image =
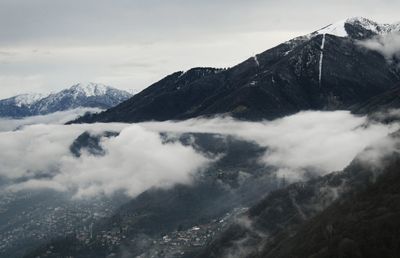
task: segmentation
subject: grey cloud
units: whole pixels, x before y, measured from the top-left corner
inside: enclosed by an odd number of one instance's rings
[[[111,65],[111,67],[116,68],[124,68],[128,67],[137,68],[149,68],[154,66],[154,64],[147,62],[134,62],[134,61],[132,62],[120,63]]]
[[[16,53],[15,52],[5,51],[0,51],[0,56],[11,57],[16,55]]]

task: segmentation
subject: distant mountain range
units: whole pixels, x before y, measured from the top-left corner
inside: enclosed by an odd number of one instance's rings
[[[229,69],[195,68],[185,72],[176,72],[155,83],[127,101],[102,113],[83,117],[75,121],[79,123],[104,122],[136,122],[150,120],[177,120],[203,116],[228,115],[241,119],[251,120],[272,119],[295,113],[302,110],[328,110],[347,109],[400,85],[400,74],[397,62],[390,62],[380,53],[360,45],[360,40],[371,39],[376,36],[400,32],[400,24],[380,24],[364,18],[351,18],[325,27],[318,31],[293,39],[255,56]]]
[[[59,92],[48,95],[34,94],[24,94],[1,100],[0,101],[0,117],[9,117],[18,118],[39,115],[43,115],[59,111],[63,111],[83,107],[106,109],[113,107],[130,98],[132,95],[125,91],[101,84],[91,83],[84,84],[80,83]]]

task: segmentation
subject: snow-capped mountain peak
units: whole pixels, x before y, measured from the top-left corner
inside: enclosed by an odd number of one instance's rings
[[[396,22],[396,23],[389,25],[389,30],[391,31],[395,31],[400,32],[400,22]]]
[[[6,99],[0,101],[0,117],[22,117],[36,115],[42,115],[60,111],[84,107],[107,109],[116,105],[130,98],[133,95],[128,92],[111,87],[103,84],[93,83],[78,83],[67,89],[49,95],[33,94],[23,94]]]
[[[348,35],[346,31],[345,26],[346,20],[342,20],[342,21],[337,22],[329,25],[317,31],[315,34],[330,34],[335,35],[341,37],[345,37]]]
[[[103,84],[93,83],[94,82],[90,82],[88,83],[79,83],[71,87],[70,90],[74,91],[77,94],[82,94],[87,97],[96,96],[101,96],[106,94],[109,89],[111,89],[111,88]]]
[[[28,106],[47,96],[39,93],[26,93],[28,94],[23,94],[15,96],[14,98],[14,102],[16,106],[20,107],[24,106]]]
[[[376,22],[371,20],[367,18],[361,17],[351,17],[353,18],[348,18],[346,21],[346,23],[355,25],[356,24],[360,25],[365,28],[372,30],[376,30],[381,25]]]
[[[400,31],[400,23],[390,24],[380,24],[376,22],[366,18],[362,17],[353,17],[351,18],[345,19],[329,25],[311,34],[312,36],[316,35],[325,34],[329,34],[341,37],[350,37],[354,38],[359,39],[372,36],[377,35]]]

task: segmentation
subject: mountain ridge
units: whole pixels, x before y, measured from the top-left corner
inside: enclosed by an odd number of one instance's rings
[[[331,24],[326,26],[321,29],[314,32],[309,36],[320,34],[329,34],[341,37],[350,37],[354,39],[365,39],[374,36],[396,32],[400,31],[400,22],[396,22],[391,24],[387,23],[381,24],[367,18],[361,17],[352,17]],[[365,30],[363,34],[361,28]]]
[[[116,122],[139,122],[151,120],[161,121],[170,120],[179,120],[204,116],[226,115],[245,120],[273,119],[305,110],[328,110],[347,109],[351,106],[365,101],[398,85],[400,81],[400,74],[395,64],[388,63],[383,55],[378,52],[358,45],[361,39],[370,39],[378,35],[378,31],[359,19],[349,19],[342,23],[347,34],[346,38],[326,33],[316,32],[290,40],[250,58],[239,64],[228,69],[204,68],[194,68],[185,73],[180,72],[174,73],[153,84],[124,103],[99,114],[81,117],[71,123]]]
[[[12,97],[6,99],[0,100],[0,117],[12,117],[19,118],[28,116],[41,115],[82,107],[86,107],[106,109],[114,106],[131,97],[132,95],[125,91],[101,84],[95,83],[79,83],[68,88],[55,93],[51,93],[47,95],[34,93],[32,94],[22,94]]]

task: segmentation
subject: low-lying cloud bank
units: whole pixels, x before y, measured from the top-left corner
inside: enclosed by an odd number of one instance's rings
[[[187,184],[191,182],[195,172],[205,167],[213,161],[199,153],[189,146],[184,146],[179,142],[163,144],[159,132],[181,133],[189,132],[227,134],[254,142],[269,149],[260,162],[279,167],[278,174],[293,181],[301,179],[305,171],[311,170],[323,174],[343,169],[360,152],[366,147],[385,138],[389,134],[398,129],[397,125],[370,124],[366,118],[354,116],[345,110],[335,112],[305,112],[268,122],[241,122],[226,118],[206,119],[195,119],[179,122],[153,122],[134,124],[119,124],[63,125],[43,124],[28,126],[16,131],[0,132],[0,147],[2,151],[0,158],[0,175],[16,182],[8,188],[13,190],[51,188],[56,190],[72,192],[76,197],[86,197],[101,194],[109,195],[118,192],[123,192],[130,196],[135,196],[148,189],[155,187],[170,187],[179,183]],[[103,137],[100,143],[105,152],[105,156],[96,156],[84,151],[79,158],[72,155],[69,148],[74,140],[86,130],[96,135],[106,131],[121,132],[117,137]]]
[[[73,110],[63,111],[57,112],[45,115],[33,116],[20,119],[4,118],[0,118],[0,132],[7,131],[11,131],[19,128],[23,126],[31,125],[36,124],[64,124],[69,121],[71,121],[83,115],[88,112],[93,113],[97,113],[103,110],[96,108],[78,108]]]
[[[0,175],[13,179],[29,178],[23,182],[12,185],[11,190],[48,188],[60,191],[72,191],[76,197],[83,197],[104,194],[108,195],[121,190],[130,196],[135,196],[152,187],[168,187],[177,183],[189,183],[193,172],[197,169],[207,164],[208,160],[190,147],[186,147],[178,143],[162,144],[158,133],[145,130],[143,127],[135,125],[111,124],[99,124],[97,125],[35,125],[27,127],[20,131],[0,133],[0,147],[7,150],[0,158]],[[102,138],[101,144],[107,154],[99,157],[85,152],[78,158],[74,157],[70,151],[69,146],[83,131],[89,131],[94,134],[103,132],[103,130],[121,131],[118,137]]]
[[[254,142],[269,149],[262,161],[280,168],[280,175],[292,180],[300,180],[303,172],[312,170],[324,174],[342,169],[349,164],[354,157],[365,148],[381,140],[399,128],[397,124],[387,125],[376,123],[370,123],[366,117],[355,116],[347,111],[336,111],[334,112],[301,112],[297,114],[272,121],[264,122],[240,122],[230,119],[221,119],[205,120],[193,119],[182,122],[142,123],[141,125],[154,131],[163,130],[173,132],[204,132],[234,135],[246,140]]]

